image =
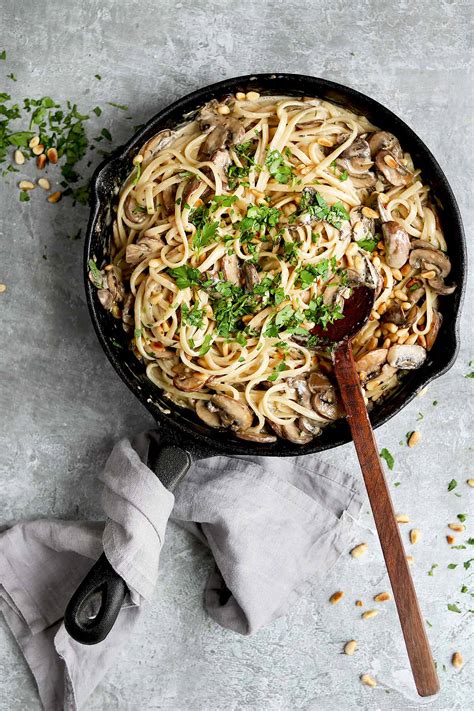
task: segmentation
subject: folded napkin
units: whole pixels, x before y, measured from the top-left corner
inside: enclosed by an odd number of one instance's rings
[[[159,558],[169,517],[190,530],[209,547],[217,564],[204,592],[207,611],[219,624],[242,634],[251,634],[285,613],[307,586],[322,578],[351,542],[353,518],[357,517],[363,501],[360,484],[352,476],[310,457],[290,459],[214,457],[196,462],[172,495],[146,465],[152,433],[141,434],[132,441],[124,439],[115,446],[101,475],[106,523],[44,520],[20,523],[0,535],[0,607],[35,677],[44,708],[48,711],[80,709],[132,632],[139,615],[147,613],[142,603],[151,599],[158,579]],[[126,581],[130,593],[108,638],[95,646],[83,646],[70,638],[61,621],[69,598],[103,548],[110,563]]]

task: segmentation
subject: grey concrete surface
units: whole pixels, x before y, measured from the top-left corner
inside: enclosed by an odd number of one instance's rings
[[[472,509],[473,492],[464,481],[474,476],[472,433],[472,381],[464,378],[473,355],[471,291],[464,308],[461,351],[453,369],[377,433],[378,442],[396,455],[395,470],[389,475],[397,511],[408,513],[423,537],[412,550],[406,525],[402,534],[415,560],[413,571],[443,687],[437,698],[423,701],[416,697],[393,603],[388,603],[376,619],[363,622],[353,600],[360,597],[368,607],[374,594],[389,587],[370,514],[361,515],[361,538],[370,545],[368,556],[355,562],[349,555],[284,618],[250,639],[220,629],[203,612],[202,591],[211,563],[207,551],[178,528],[170,528],[162,561],[161,581],[141,628],[88,703],[89,711],[215,710],[358,709],[401,710],[426,705],[437,711],[472,709],[472,597],[459,591],[471,572],[462,566],[471,551],[448,548],[446,524]],[[446,172],[460,204],[469,238],[472,230],[472,4],[467,0],[376,1],[242,0],[125,1],[5,0],[0,9],[1,42],[8,56],[1,64],[2,86],[18,98],[48,94],[61,101],[71,98],[85,111],[99,103],[105,114],[93,124],[110,127],[116,146],[129,137],[132,128],[172,100],[204,84],[247,72],[278,71],[310,73],[348,84],[376,98],[405,119],[430,147]],[[1,522],[5,527],[20,519],[39,517],[100,518],[98,473],[116,439],[151,425],[149,416],[115,375],[97,343],[86,310],[81,279],[82,242],[66,238],[85,225],[88,211],[65,200],[54,207],[36,193],[29,204],[19,204],[14,177],[1,182],[1,244],[0,281],[8,285],[1,296]],[[0,623],[0,707],[2,711],[32,711],[40,707],[32,677],[2,619]],[[350,445],[322,455],[326,461],[357,471],[356,457]],[[423,441],[413,451],[399,444],[408,430],[420,429]],[[352,658],[340,654],[344,641],[357,638],[360,651]],[[370,671],[380,682],[376,690],[361,686],[359,674]],[[106,104],[106,100],[129,104],[133,121]],[[456,649],[465,657],[465,668],[456,672],[449,660]],[[339,606],[330,606],[326,599],[338,588],[347,594]],[[457,542],[474,535],[471,516]],[[460,481],[455,493],[446,491],[451,478]],[[448,602],[458,602],[462,614],[447,610]],[[434,562],[439,564],[432,577],[426,574]],[[18,77],[15,84],[5,76],[11,71]]]

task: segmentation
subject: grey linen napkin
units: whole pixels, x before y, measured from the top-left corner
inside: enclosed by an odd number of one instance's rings
[[[358,516],[363,500],[360,484],[353,477],[311,457],[290,459],[215,457],[195,463],[172,495],[146,465],[151,434],[143,433],[130,442],[127,438],[116,444],[101,475],[106,523],[41,520],[16,524],[0,536],[0,607],[35,677],[44,708],[48,711],[79,709],[111,665],[144,610],[143,602],[151,599],[158,579],[159,559],[169,515],[209,546],[217,565],[206,586],[205,602],[208,613],[221,625],[243,634],[251,634],[285,613],[307,586],[323,578],[352,540],[353,518]],[[94,646],[81,646],[69,637],[62,622],[65,606],[78,584],[103,549],[110,562],[126,581],[131,592],[110,635],[101,643]]]

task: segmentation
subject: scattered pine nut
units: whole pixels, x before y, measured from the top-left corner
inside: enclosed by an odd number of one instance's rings
[[[44,151],[44,145],[42,144],[38,144],[32,148],[32,150],[33,154],[37,156],[43,153]]]
[[[410,532],[410,541],[413,545],[417,543],[420,539],[421,535],[420,531],[417,529],[412,529]]]
[[[217,110],[219,114],[224,115],[226,115],[230,113],[230,109],[228,105],[224,104],[225,105],[220,105]]]
[[[394,293],[394,297],[403,302],[405,302],[409,301],[409,297],[402,291],[400,290],[395,290]]]
[[[411,448],[415,446],[420,442],[421,438],[421,433],[418,431],[414,431],[411,435],[408,441],[408,446]]]
[[[350,640],[345,644],[344,649],[344,653],[347,655],[352,656],[355,652],[357,649],[357,642],[354,640]]]
[[[43,152],[40,156],[39,154],[36,161],[37,168],[41,170],[46,166],[47,159],[46,156]]]
[[[465,526],[463,524],[457,523],[452,523],[448,524],[448,526],[451,530],[459,532],[463,532],[465,530]]]
[[[394,158],[390,155],[386,155],[384,158],[384,162],[390,167],[392,168],[396,168],[397,167],[397,163]]]
[[[407,554],[406,559],[409,565],[413,565],[414,563],[414,557],[412,555],[408,555]]]
[[[376,610],[368,610],[361,614],[362,619],[371,619],[378,615],[380,611]]]
[[[320,137],[322,138],[317,139],[318,146],[319,145],[326,147],[331,147],[334,145],[332,140],[329,139],[325,137]]]
[[[246,99],[246,94],[243,92],[237,92],[236,95],[236,99],[240,101],[242,101]]]
[[[406,514],[399,514],[397,515],[396,516],[396,521],[401,524],[404,523],[409,523],[410,521],[409,516]]]
[[[397,333],[398,329],[398,327],[393,323],[389,322],[385,324],[384,323],[383,329],[384,327],[386,331],[392,334],[393,334]]]
[[[365,217],[375,219],[379,219],[379,213],[369,207],[365,206],[364,206],[361,211],[362,213]]]
[[[373,677],[372,677],[368,674],[365,674],[361,675],[360,679],[363,684],[373,688],[377,686],[377,683]]]
[[[51,186],[49,180],[45,178],[39,178],[37,182],[40,187],[45,190],[49,190]]]
[[[35,136],[33,137],[32,137],[28,144],[31,149],[32,149],[37,146],[38,146],[40,141],[39,136]]]
[[[453,666],[458,669],[462,667],[464,662],[463,663],[463,658],[460,652],[457,651],[453,653],[451,661]]]
[[[56,148],[52,147],[47,150],[46,154],[48,159],[52,164],[56,164],[58,160],[58,154]]]
[[[363,555],[368,549],[368,544],[364,543],[362,543],[353,548],[350,552],[351,556],[357,558]]]
[[[374,601],[379,602],[383,602],[391,600],[391,596],[390,593],[386,592],[382,592],[374,596]]]
[[[61,199],[62,195],[63,194],[59,191],[57,191],[48,196],[47,200],[51,203],[56,203]]]
[[[339,602],[343,597],[344,596],[344,592],[340,591],[336,591],[338,592],[333,593],[330,598],[329,600],[331,604],[335,604]]]
[[[474,487],[474,478],[469,478],[471,479],[468,479],[466,483],[471,487]]]
[[[143,157],[140,153],[133,158],[132,164],[136,166],[143,162]]]
[[[392,269],[392,274],[395,280],[397,281],[401,281],[403,278],[401,271],[398,269]],[[404,300],[406,299],[401,299]]]
[[[17,165],[21,165],[25,163],[25,159],[24,155],[21,150],[17,149],[14,154],[14,160]]]
[[[452,545],[453,544],[455,543],[455,537],[451,535],[447,535],[446,537],[448,544]]]
[[[247,91],[246,98],[247,100],[252,101],[256,100],[260,97],[260,93],[259,93],[255,91],[249,91],[248,93]]]
[[[1,283],[0,286],[0,293],[4,293],[5,292],[7,288],[5,284]]]
[[[35,186],[31,181],[23,180],[19,182],[18,186],[21,190],[25,190],[27,191],[32,190],[36,187]]]
[[[400,269],[402,276],[405,277],[409,275],[411,271],[412,267],[408,264],[405,265]]]

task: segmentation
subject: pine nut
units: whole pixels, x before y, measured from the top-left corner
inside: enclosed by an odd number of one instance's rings
[[[405,264],[400,270],[403,277],[405,277],[409,275],[411,271],[411,267],[409,264]]]
[[[374,596],[374,601],[379,602],[383,602],[391,600],[391,596],[390,593],[386,592],[382,592]]]
[[[377,309],[377,312],[381,315],[382,315],[386,312],[388,307],[386,303],[384,302],[385,303],[381,303]]]
[[[259,99],[260,95],[260,93],[255,91],[248,91],[246,95],[247,100],[252,101]]]
[[[141,154],[137,154],[133,159],[133,165],[137,166],[143,162],[143,157]]]
[[[474,478],[469,478],[471,479],[468,479],[466,483],[471,487],[474,487]]]
[[[46,155],[43,153],[37,157],[36,164],[38,168],[38,169],[42,170],[45,166],[47,161]]]
[[[224,115],[230,114],[230,109],[228,105],[224,104],[224,105],[219,106],[217,110],[219,114]]]
[[[409,328],[398,329],[398,335],[399,339],[401,337],[408,336],[409,334]]]
[[[339,602],[343,597],[344,596],[344,592],[340,591],[336,591],[338,592],[333,593],[330,598],[329,600],[331,604],[335,604]]]
[[[45,190],[49,190],[51,186],[49,180],[45,178],[40,178],[37,182],[40,187]]]
[[[372,320],[380,320],[380,315],[376,312],[378,311],[372,310],[371,314]]]
[[[400,290],[395,290],[394,293],[394,297],[403,302],[405,302],[409,301],[409,297],[402,291]]]
[[[367,206],[364,206],[361,211],[364,216],[368,218],[374,219],[378,219],[379,217],[379,213]]]
[[[397,163],[394,158],[390,155],[386,155],[384,158],[384,162],[387,163],[385,164],[392,168],[396,168],[397,167]]]
[[[353,548],[350,552],[351,556],[357,558],[363,555],[368,549],[368,544],[364,543],[362,543]]]
[[[357,600],[356,599],[355,604],[358,607],[362,607],[363,605],[363,601],[361,600]]]
[[[390,348],[391,344],[391,342],[389,338],[386,338],[383,343],[382,346],[385,350],[386,349]]]
[[[372,261],[373,261],[373,264],[376,268],[381,266],[381,261],[379,257],[377,256],[375,256]]]
[[[412,529],[410,532],[410,540],[411,544],[415,544],[420,540],[421,534],[419,530],[417,529]]]
[[[407,555],[406,558],[407,562],[409,565],[413,565],[414,563],[414,557],[411,555]]]
[[[418,337],[416,333],[412,333],[408,338],[405,343],[408,345],[414,345],[417,340]]]
[[[59,191],[57,191],[48,196],[47,200],[51,203],[56,203],[61,199],[62,193]]]
[[[14,160],[17,165],[22,165],[25,163],[25,159],[24,155],[21,150],[17,149],[14,154]]]
[[[43,144],[39,144],[32,148],[32,150],[33,154],[37,156],[43,153],[44,151],[44,146]]]
[[[243,92],[237,92],[236,95],[236,99],[240,101],[242,101],[246,99],[246,94]]]
[[[463,665],[463,658],[460,652],[459,653],[458,651],[453,653],[451,662],[454,667],[460,669]]]
[[[398,514],[397,516],[396,514],[396,519],[397,523],[409,523],[410,521],[409,516],[406,514]]]
[[[31,181],[23,180],[19,182],[18,187],[22,190],[27,191],[32,190],[36,187],[35,186]]]
[[[0,286],[0,293],[4,293],[5,292],[7,288],[5,284],[1,283]]]
[[[408,301],[406,302],[402,302],[401,305],[401,309],[404,311],[408,311],[412,308],[412,304]]]
[[[377,685],[377,683],[373,677],[372,677],[368,674],[362,674],[360,678],[362,683],[370,687],[375,688]]]
[[[453,544],[455,543],[455,537],[451,535],[447,535],[446,537],[448,544],[452,545]]]
[[[347,655],[352,656],[355,652],[357,649],[357,642],[354,640],[350,640],[345,644],[344,649],[344,653]]]
[[[392,269],[392,274],[395,280],[397,281],[401,281],[403,277],[400,270],[398,269]]]
[[[332,147],[334,144],[332,140],[325,137],[320,137],[317,141],[318,144],[324,147]]]
[[[420,273],[420,277],[428,280],[432,279],[436,277],[436,273],[434,270],[430,270],[428,271],[427,271]]]
[[[397,344],[402,345],[407,341],[408,337],[408,335],[403,335],[405,336],[399,336],[397,340]]]
[[[408,441],[408,446],[411,448],[417,445],[421,440],[421,433],[418,431],[414,431],[411,435]]]
[[[56,148],[52,147],[47,150],[46,154],[48,159],[52,164],[56,164],[58,160],[58,154]]]
[[[361,614],[362,619],[371,619],[378,615],[380,611],[376,610],[369,610]]]
[[[424,348],[426,348],[426,339],[424,335],[423,334],[419,334],[417,340],[419,345],[420,345]]]
[[[454,531],[458,532],[462,532],[465,530],[465,526],[463,524],[457,523],[450,523],[447,527]]]
[[[398,327],[393,323],[389,322],[385,324],[384,325],[385,330],[392,334],[393,334],[397,333],[398,329]]]
[[[28,145],[30,146],[28,147],[32,149],[37,146],[38,146],[40,141],[39,136],[35,136],[31,138]]]
[[[382,333],[381,329],[379,328],[377,328],[374,332],[374,337],[378,338],[377,339],[381,337]]]

